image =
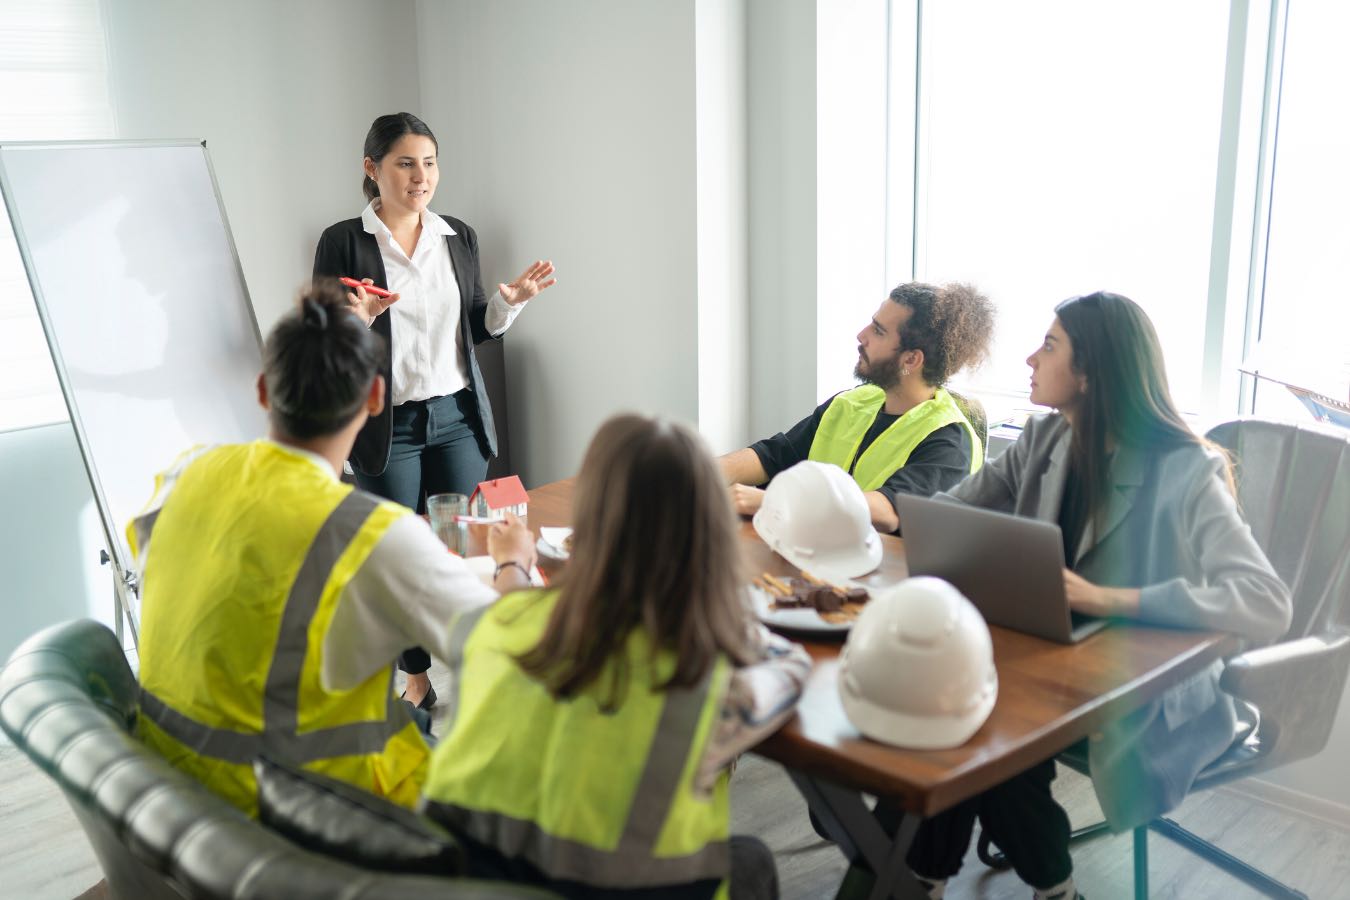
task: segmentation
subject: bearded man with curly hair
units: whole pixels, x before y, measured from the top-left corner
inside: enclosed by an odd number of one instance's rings
[[[751,515],[762,505],[763,486],[780,472],[806,459],[833,463],[851,474],[865,493],[874,526],[885,534],[899,529],[895,500],[902,492],[927,496],[950,488],[983,465],[982,413],[976,404],[953,395],[944,386],[957,371],[980,364],[988,356],[994,325],[994,305],[970,285],[910,283],[895,287],[857,337],[859,358],[853,374],[863,385],[833,396],[790,429],[720,458],[738,513]]]

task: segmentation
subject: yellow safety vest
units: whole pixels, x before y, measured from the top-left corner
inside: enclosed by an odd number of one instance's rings
[[[504,597],[491,606],[465,614],[452,624],[453,667],[458,694],[446,737],[436,745],[424,791],[431,813],[512,859],[524,859],[551,879],[575,881],[601,888],[628,889],[722,879],[718,896],[725,896],[729,871],[728,776],[723,772],[710,795],[700,795],[691,787],[726,691],[730,670],[727,659],[719,659],[701,685],[693,689],[652,690],[674,669],[674,654],[655,648],[643,629],[634,629],[625,646],[629,674],[615,711],[605,712],[600,705],[611,678],[608,670],[577,697],[560,701],[521,669],[515,659],[538,644],[557,599],[556,592],[521,592]]]
[[[851,474],[864,492],[877,490],[898,470],[904,466],[914,449],[936,430],[957,422],[966,429],[972,445],[971,474],[983,465],[983,449],[973,427],[944,388],[937,389],[934,397],[908,410],[887,428],[858,456],[858,449],[885,401],[885,391],[874,385],[863,385],[835,397],[823,415],[808,454],[810,460],[833,463]]]
[[[329,692],[320,683],[322,647],[341,593],[391,524],[411,511],[340,483],[306,458],[268,441],[213,448],[157,478],[159,496],[167,478],[174,482],[163,505],[130,523],[127,534],[134,554],[142,556],[142,627],[139,647],[141,695],[138,734],[149,746],[253,817],[257,811],[257,787],[251,765],[257,755],[266,754],[351,783],[409,807],[416,804],[430,751],[393,690],[393,665],[350,691]]]

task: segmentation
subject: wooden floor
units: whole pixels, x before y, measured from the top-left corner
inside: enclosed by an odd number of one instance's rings
[[[56,787],[13,747],[0,742],[0,899],[70,900],[92,888],[102,877],[87,841]],[[1173,816],[1183,825],[1295,886],[1317,900],[1350,900],[1350,833],[1224,788],[1191,797]],[[819,839],[808,823],[804,803],[779,765],[750,754],[742,759],[732,780],[733,831],[758,835],[776,852],[783,900],[815,900],[831,896],[844,870],[844,860],[834,846]],[[1245,900],[1261,895],[1160,837],[1150,838],[1152,896],[1159,898],[1215,898]],[[1123,900],[1132,896],[1130,837],[1114,836],[1084,844],[1074,850],[1075,878],[1090,900]],[[946,896],[952,900],[1027,898],[1032,894],[1012,873],[992,873],[976,860],[972,851],[961,874],[950,885]],[[1055,792],[1076,825],[1097,820],[1099,814],[1089,781],[1062,768]]]
[[[0,898],[48,898],[69,900],[85,891],[102,878],[88,841],[56,785],[36,768],[12,745],[0,743]]]
[[[1350,900],[1350,834],[1316,820],[1302,817],[1225,788],[1193,796],[1171,816],[1194,832],[1305,892],[1313,900]],[[817,837],[807,821],[806,806],[779,765],[751,755],[743,758],[732,781],[733,832],[756,834],[775,851],[783,900],[812,900],[831,896],[847,866],[835,847]],[[1245,900],[1263,895],[1156,834],[1150,837],[1150,894],[1157,898],[1214,898]],[[1074,848],[1075,881],[1090,900],[1126,900],[1132,896],[1132,842],[1129,834],[1096,839]],[[947,900],[1026,900],[1033,893],[1010,872],[994,873],[978,861],[972,847],[961,872],[947,887]],[[1061,766],[1054,792],[1076,827],[1098,821],[1101,815],[1089,780]]]

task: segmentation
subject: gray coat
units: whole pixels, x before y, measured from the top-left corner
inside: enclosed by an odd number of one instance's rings
[[[1260,642],[1277,638],[1290,626],[1291,596],[1252,537],[1225,482],[1219,456],[1194,445],[1157,456],[1123,446],[1115,452],[1108,471],[1111,485],[1101,534],[1089,520],[1069,567],[1088,580],[1104,586],[1141,588],[1138,620],[1154,625],[1196,627],[1231,632]],[[1235,715],[1232,700],[1217,687],[1223,663],[1216,664],[1106,729],[1090,742],[1089,761],[1098,798],[1111,825],[1119,830],[1142,824],[1180,803],[1199,770],[1223,752],[1232,740]],[[1057,523],[1065,486],[1071,435],[1067,421],[1057,414],[1030,417],[1018,442],[940,498]]]

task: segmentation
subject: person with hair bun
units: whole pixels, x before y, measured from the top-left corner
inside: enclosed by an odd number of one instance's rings
[[[394,292],[384,299],[358,287],[347,298],[368,325],[389,343],[390,355],[381,370],[386,388],[385,406],[358,434],[349,462],[361,488],[424,513],[426,496],[449,491],[468,495],[486,476],[488,460],[498,452],[492,409],[474,351],[475,344],[500,338],[529,300],[555,283],[551,261],[535,261],[488,298],[482,286],[477,236],[463,220],[429,211],[439,180],[437,140],[429,127],[414,114],[402,112],[376,117],[365,138],[362,189],[369,203],[359,217],[336,223],[321,233],[312,272],[316,282],[348,277]],[[423,709],[436,702],[426,672],[431,662],[422,648],[409,648],[399,662],[408,675],[405,697]]]
[[[738,513],[751,516],[763,503],[763,486],[779,473],[806,459],[832,463],[850,473],[864,491],[876,529],[888,533],[898,530],[897,497],[904,493],[927,496],[950,487],[981,466],[985,451],[964,402],[943,387],[955,372],[980,364],[989,354],[995,312],[989,300],[970,285],[909,283],[896,287],[857,337],[859,358],[853,375],[865,383],[828,399],[792,428],[720,458]]]
[[[494,592],[470,572],[409,509],[342,483],[339,477],[357,434],[384,405],[384,341],[350,311],[345,294],[333,283],[312,287],[268,335],[256,390],[270,422],[268,437],[245,444],[193,448],[156,480],[156,491],[145,511],[128,526],[128,539],[142,569],[139,674],[142,691],[137,733],[151,748],[250,815],[257,813],[257,787],[250,763],[261,753],[346,781],[411,808],[427,771],[429,750],[421,729],[395,693],[392,661],[402,648],[419,643],[444,656],[452,618],[492,602],[500,592],[525,586],[534,560],[533,535],[518,520],[492,526],[488,550],[498,565]]]

